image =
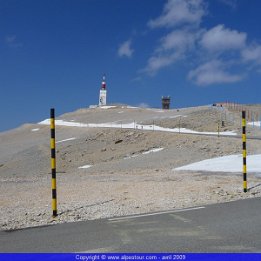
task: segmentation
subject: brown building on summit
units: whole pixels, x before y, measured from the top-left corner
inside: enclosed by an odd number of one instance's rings
[[[162,96],[162,109],[170,109],[170,96]]]

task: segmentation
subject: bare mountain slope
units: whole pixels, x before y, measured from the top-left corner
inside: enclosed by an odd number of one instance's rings
[[[187,128],[196,131],[209,131],[217,133],[218,123],[221,131],[236,131],[240,136],[241,126],[240,114],[224,109],[215,108],[210,106],[164,111],[157,109],[132,108],[124,106],[84,109],[58,116],[57,119],[73,123],[92,124],[108,123],[106,128],[57,126],[56,131],[58,206],[59,217],[54,221],[51,216],[51,205],[50,147],[49,149],[50,131],[49,126],[38,124],[28,124],[11,131],[0,133],[0,223],[2,229],[18,228],[36,225],[115,216],[193,206],[254,196],[259,196],[258,187],[250,193],[246,194],[241,192],[242,179],[240,175],[232,175],[228,173],[215,173],[217,174],[176,172],[171,170],[175,167],[205,159],[226,155],[241,153],[242,142],[240,138],[211,136],[160,132],[155,130],[157,126],[168,128]],[[248,140],[248,154],[260,153],[261,140]],[[248,127],[248,134],[261,137],[261,131],[257,128]],[[259,178],[252,175],[251,180],[253,186],[260,183]],[[150,130],[141,129],[141,124],[151,126]],[[126,129],[120,127],[128,122],[130,127]],[[110,128],[109,124],[118,124],[118,128]]]

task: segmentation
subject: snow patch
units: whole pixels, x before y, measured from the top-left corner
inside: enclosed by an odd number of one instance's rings
[[[55,125],[60,126],[76,127],[89,127],[89,124],[75,122],[71,122],[60,120],[55,120]],[[39,124],[46,125],[50,125],[50,119],[47,119],[41,122],[39,122]]]
[[[135,154],[131,156],[127,156],[123,158],[125,159],[129,159],[138,157],[140,154]]]
[[[118,106],[101,106],[98,108],[105,109],[116,108]]]
[[[36,129],[31,129],[32,132],[36,132],[40,130],[39,128],[34,128]]]
[[[85,165],[77,168],[80,169],[87,169],[93,166],[91,165]]]
[[[138,154],[139,153],[135,154],[131,155],[133,156],[128,156],[123,159],[128,159],[135,158],[141,155],[144,155],[157,152],[161,151],[165,148],[155,148],[153,149],[152,149],[148,151],[143,152]]]
[[[90,123],[89,124],[76,122],[71,122],[60,120],[55,120],[55,124],[57,125],[73,127],[80,127],[101,128],[112,128],[133,129],[150,130],[157,131],[172,132],[176,133],[197,134],[203,134],[218,135],[218,133],[216,132],[199,132],[184,128],[166,128],[155,125],[144,125],[138,124],[135,122],[130,123],[120,124],[114,122],[108,123],[102,123],[98,124]],[[225,132],[221,132],[220,131],[219,136],[226,135],[232,136],[237,135],[234,131],[227,131]],[[47,119],[39,123],[40,124],[49,125],[51,120]]]
[[[139,109],[139,107],[129,106],[128,106],[125,108],[132,109]]]
[[[216,157],[218,158],[209,159],[198,162],[180,167],[173,169],[174,170],[178,170],[199,171],[222,172],[242,172],[243,165],[242,162],[242,155],[228,155],[230,156]],[[252,172],[253,173],[261,172],[261,154],[256,154],[258,155],[251,155],[247,156],[247,163],[248,173]]]
[[[152,149],[148,151],[141,153],[145,155],[146,154],[158,152],[163,150],[165,148],[156,148]]]
[[[260,127],[261,125],[260,121],[255,121],[257,122],[250,122],[246,124],[249,125]]]
[[[77,139],[74,137],[66,139],[59,141],[55,142],[58,143],[69,141]]]

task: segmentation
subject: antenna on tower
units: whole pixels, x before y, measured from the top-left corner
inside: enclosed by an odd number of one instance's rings
[[[106,78],[104,73],[102,79],[102,84],[101,89],[104,90],[106,89]]]

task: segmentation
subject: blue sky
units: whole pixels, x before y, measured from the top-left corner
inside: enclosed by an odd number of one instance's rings
[[[55,107],[58,115],[97,103],[103,73],[107,75],[108,103],[122,103],[155,107],[160,107],[161,95],[171,95],[173,108],[210,104],[219,101],[232,101],[242,103],[260,103],[261,91],[261,43],[260,16],[261,0],[95,0],[0,0],[0,81],[1,95],[0,112],[1,122],[0,131],[10,129],[25,123],[37,122],[49,116],[49,107]]]

